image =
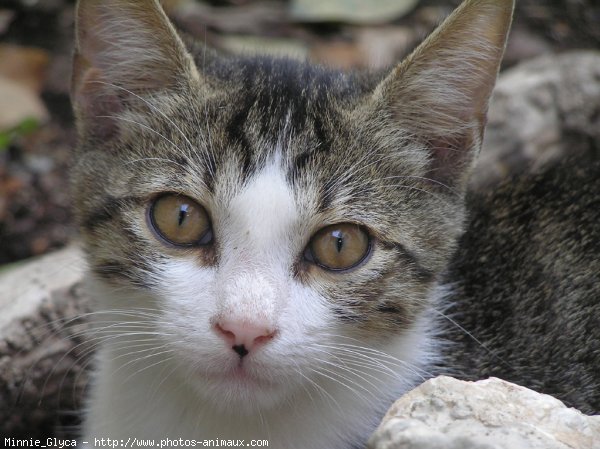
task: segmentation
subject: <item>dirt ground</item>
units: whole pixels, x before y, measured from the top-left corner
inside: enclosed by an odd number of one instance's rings
[[[0,265],[11,263],[61,247],[77,236],[69,201],[68,173],[71,149],[76,141],[69,96],[70,56],[73,42],[74,0],[1,0],[0,5]],[[399,60],[459,2],[455,0],[420,0],[409,11],[387,21],[346,17],[343,12],[337,17],[302,16],[296,12],[299,3],[316,3],[299,1],[219,0],[201,2],[193,0],[167,0],[164,5],[182,30],[224,51],[263,51],[296,55],[320,63],[345,68],[381,67]],[[600,48],[600,2],[596,0],[518,0],[514,27],[504,66],[510,66],[539,55],[579,48]],[[3,123],[3,115],[13,115],[28,101],[38,105]],[[328,2],[343,4],[343,0],[322,0]]]

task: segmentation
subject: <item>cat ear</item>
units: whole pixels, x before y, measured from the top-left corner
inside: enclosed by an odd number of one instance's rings
[[[395,126],[400,125],[410,136],[426,146],[430,152],[430,171],[427,175],[435,182],[457,187],[465,187],[468,174],[481,145],[489,99],[495,83],[510,26],[514,4],[514,0],[465,0],[412,54],[396,67],[376,89],[374,99],[380,108],[391,109]]]
[[[193,61],[159,4],[157,0],[134,1],[118,0],[80,0],[77,5],[76,16],[76,45],[73,65],[71,93],[76,114],[84,124],[87,119],[95,133],[107,138],[117,125],[109,118],[123,108],[123,98],[129,96],[130,100],[138,95],[176,88],[190,79],[199,77]]]

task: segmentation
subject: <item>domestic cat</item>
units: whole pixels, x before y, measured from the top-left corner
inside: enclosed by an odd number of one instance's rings
[[[219,56],[197,44],[185,45],[156,1],[80,0],[77,9],[77,38],[71,89],[79,136],[72,174],[75,205],[90,271],[88,285],[94,300],[97,357],[84,425],[84,439],[105,438],[268,440],[270,447],[292,449],[361,447],[393,400],[446,366],[475,377],[480,373],[470,351],[486,360],[509,360],[484,346],[473,348],[459,336],[444,335],[443,319],[447,296],[459,312],[484,307],[477,293],[460,307],[460,295],[469,293],[469,264],[477,248],[455,249],[464,230],[467,178],[480,148],[488,102],[498,70],[512,16],[513,0],[467,0],[405,60],[388,72],[379,74],[346,73],[285,59]],[[462,325],[488,334],[476,313]],[[501,279],[495,278],[492,288],[502,289]]]

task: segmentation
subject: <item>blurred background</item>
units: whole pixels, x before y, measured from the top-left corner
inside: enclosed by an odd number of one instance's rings
[[[64,246],[77,233],[70,217],[68,176],[69,154],[76,140],[69,100],[70,60],[73,38],[74,0],[0,0],[0,267]],[[253,52],[283,54],[345,69],[362,68],[378,69],[396,63],[458,4],[457,0],[163,0],[166,10],[181,30],[224,52]],[[505,61],[505,67],[544,54],[556,53],[571,49],[600,48],[600,0],[518,0],[515,23]]]
[[[0,272],[26,259],[63,247],[77,236],[70,208],[68,175],[71,149],[76,141],[69,96],[70,67],[73,42],[74,0],[0,0]],[[395,64],[428,34],[461,0],[162,0],[166,10],[181,31],[225,53],[266,53],[284,55],[344,69],[379,69]],[[600,49],[600,0],[517,0],[517,10],[503,69],[542,55],[554,55],[575,49]],[[12,416],[13,424],[4,422],[10,414],[0,402],[0,429],[17,429],[25,436],[49,436],[58,423],[61,436],[72,435],[71,425],[78,422],[77,414],[57,414],[56,410],[78,410],[79,395],[67,394],[40,407],[41,397],[35,388],[29,391],[24,387],[20,390],[28,399],[17,404],[20,410]],[[598,104],[592,104],[587,122],[592,132],[556,134],[571,151],[573,147],[567,137],[576,134],[588,146],[600,152],[600,139],[589,138],[597,135]],[[499,132],[499,146],[518,146],[506,134],[518,136],[524,120],[517,119],[517,128],[508,133]],[[593,101],[588,94],[591,90],[566,90],[577,108],[581,108],[580,102]],[[0,369],[13,366],[9,356],[13,349],[0,346]],[[38,380],[47,397],[55,393],[46,384],[44,370]],[[592,83],[600,83],[600,71],[586,70]],[[0,385],[0,399],[10,396],[12,385]],[[76,385],[85,384],[85,376],[80,377],[69,365]],[[552,108],[538,101],[534,97],[532,109]],[[563,113],[557,112],[581,121],[584,115]],[[555,133],[551,130],[548,142],[552,143]],[[494,121],[491,116],[489,131],[493,131]],[[73,355],[79,361],[80,350]],[[62,346],[54,351],[60,355]],[[47,357],[50,364],[56,359]],[[558,64],[552,56],[551,64]]]

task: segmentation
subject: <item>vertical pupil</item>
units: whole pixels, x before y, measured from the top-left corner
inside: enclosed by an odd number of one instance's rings
[[[185,219],[187,215],[189,206],[186,204],[184,204],[180,206],[180,207],[178,219],[178,225],[181,226]]]
[[[342,251],[344,241],[343,240],[343,235],[341,231],[337,230],[333,232],[332,235],[336,240],[336,248],[338,252],[338,253]]]

